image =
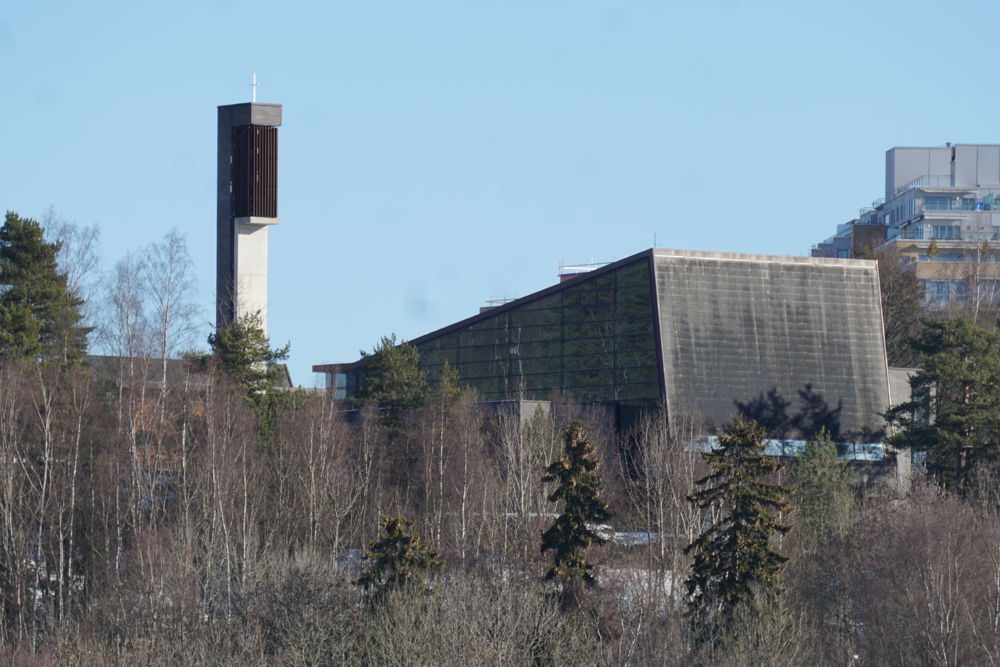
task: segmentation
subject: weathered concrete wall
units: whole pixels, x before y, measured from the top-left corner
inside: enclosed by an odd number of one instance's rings
[[[251,316],[259,312],[261,320],[261,325],[266,335],[268,294],[268,226],[252,224],[238,223],[236,239],[236,317]]]
[[[881,430],[883,420],[879,414],[889,406],[888,380],[876,263],[872,261],[742,255],[737,254],[655,250],[654,261],[667,405],[671,413],[695,412],[710,426],[721,426],[734,415],[737,401],[745,403],[772,392],[789,403],[790,414],[799,409],[799,392],[809,384],[832,411],[840,405],[839,424],[842,433]]]

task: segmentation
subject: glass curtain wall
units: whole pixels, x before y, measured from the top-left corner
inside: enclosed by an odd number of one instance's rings
[[[421,355],[421,365],[434,383],[445,360],[458,369],[462,382],[477,388],[484,400],[549,398],[562,392],[581,400],[643,402],[660,400],[660,383],[654,331],[654,313],[649,260],[644,258],[614,270],[573,280],[562,289],[518,306],[500,309],[496,315],[488,316],[458,330],[414,342]]]

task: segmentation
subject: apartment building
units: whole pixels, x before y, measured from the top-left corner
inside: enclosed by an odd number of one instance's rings
[[[924,291],[924,302],[928,310],[945,310],[965,304],[996,304],[1000,293],[1000,145],[948,144],[940,147],[893,147],[886,152],[885,192],[883,197],[860,209],[858,217],[838,226],[837,233],[815,246],[811,254],[815,257],[864,257],[878,247],[895,250],[920,281]]]

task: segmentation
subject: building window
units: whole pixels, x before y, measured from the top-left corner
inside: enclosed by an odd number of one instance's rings
[[[932,257],[925,253],[920,253],[918,256],[918,261],[923,262],[931,261],[934,262],[944,262],[959,263],[968,261],[968,259],[965,255],[958,253],[937,253]]]
[[[923,225],[908,225],[903,228],[903,235],[905,239],[914,240],[922,240],[924,236],[923,233]]]
[[[991,226],[991,234],[990,241],[1000,241],[1000,226]]]
[[[846,249],[837,249],[837,258],[839,258],[844,259],[849,258],[849,251]]]
[[[961,198],[961,210],[976,210],[976,198]]]
[[[996,303],[999,294],[997,281],[988,280],[986,281],[981,281],[978,286],[979,299],[983,302],[990,303]]]
[[[932,238],[944,240],[961,240],[960,228],[958,225],[932,225]]]
[[[936,301],[945,301],[949,300],[949,294],[950,290],[948,281],[930,281],[932,291],[931,298]]]
[[[939,196],[927,196],[924,201],[924,206],[925,210],[951,210],[951,198]]]

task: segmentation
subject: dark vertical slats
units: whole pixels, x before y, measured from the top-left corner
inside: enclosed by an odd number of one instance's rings
[[[262,126],[249,125],[233,128],[235,152],[234,169],[234,183],[235,217],[277,217],[277,128]]]

